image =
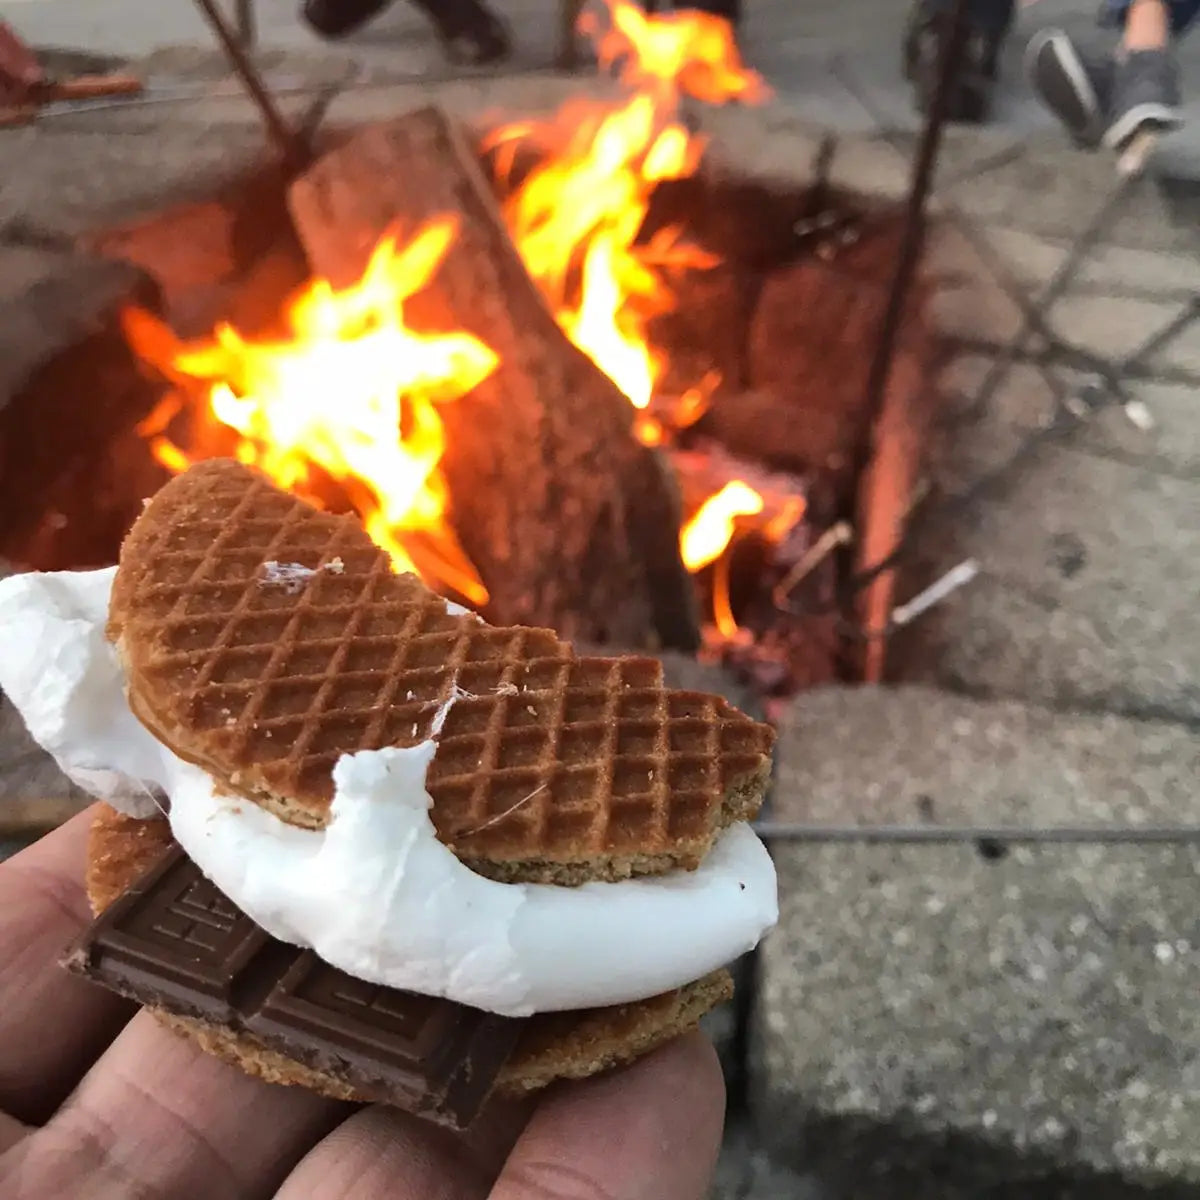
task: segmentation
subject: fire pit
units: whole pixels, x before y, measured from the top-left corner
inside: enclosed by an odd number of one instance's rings
[[[324,506],[356,509],[396,563],[497,621],[545,624],[587,644],[694,651],[733,664],[767,698],[878,666],[842,637],[844,621],[880,615],[845,600],[840,583],[855,565],[849,530],[886,527],[870,559],[886,556],[914,487],[923,417],[917,404],[929,351],[916,300],[901,332],[900,405],[886,409],[888,452],[873,456],[868,371],[902,234],[902,218],[817,181],[798,186],[730,168],[722,139],[705,133],[696,101],[760,102],[767,94],[719,21],[655,23],[620,7],[598,50],[619,86],[541,119],[459,122],[432,108],[338,135],[298,178],[266,170],[218,204],[170,210],[135,226],[96,231],[87,241],[105,259],[112,299],[96,329],[75,339],[3,409],[4,482],[22,502],[5,504],[0,556],[18,567],[63,568],[108,563],[143,497],[192,460],[233,455]],[[82,427],[62,406],[85,378],[93,403]],[[232,262],[188,251],[221,240],[231,227]]]

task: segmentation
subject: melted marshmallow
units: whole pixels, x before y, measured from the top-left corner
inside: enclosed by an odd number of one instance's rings
[[[767,850],[745,824],[726,830],[697,871],[573,888],[493,882],[469,870],[435,837],[424,780],[436,743],[344,755],[334,769],[335,794],[325,830],[296,829],[247,800],[220,794],[209,775],[163,748],[128,712],[119,663],[102,634],[113,571],[15,576],[0,582],[0,683],[25,717],[31,732],[82,785],[135,815],[146,815],[146,787],[159,786],[171,796],[171,832],[206,875],[242,909],[280,940],[313,948],[323,959],[357,977],[512,1015],[613,1004],[643,998],[698,978],[752,947],[777,918],[775,875]]]

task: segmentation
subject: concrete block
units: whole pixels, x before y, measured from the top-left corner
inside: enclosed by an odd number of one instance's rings
[[[952,1200],[1193,1195],[1200,1181],[1200,951],[1194,901],[1200,884],[1200,852],[1193,848],[1019,848],[990,861],[969,847],[781,846],[776,851],[782,892],[782,922],[763,947],[753,1095],[757,1134],[780,1165],[815,1175],[835,1200]]]
[[[1186,725],[1136,720],[1109,714],[1064,713],[1019,701],[980,701],[923,686],[819,688],[796,699],[780,720],[773,817],[816,824],[908,825],[1085,826],[1200,824],[1200,738]]]

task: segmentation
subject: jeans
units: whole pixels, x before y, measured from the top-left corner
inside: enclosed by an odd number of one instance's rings
[[[1169,13],[1172,33],[1175,37],[1181,36],[1200,15],[1200,0],[1164,0]],[[1104,0],[1101,15],[1101,23],[1110,27],[1123,27],[1126,13],[1130,5],[1130,0]]]

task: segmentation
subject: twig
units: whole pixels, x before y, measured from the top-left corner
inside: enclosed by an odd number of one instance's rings
[[[837,548],[853,541],[853,530],[849,522],[843,520],[838,522],[824,532],[803,556],[773,589],[772,598],[776,607],[786,611],[792,590]]]
[[[1117,169],[1119,174],[1124,177],[1138,176],[1143,173],[1150,157],[1157,144],[1160,135],[1157,130],[1142,130],[1135,134],[1118,159]]]
[[[902,627],[947,597],[959,588],[970,582],[979,574],[980,566],[976,559],[968,559],[953,568],[932,584],[906,603],[893,609],[890,623],[894,627]]]

